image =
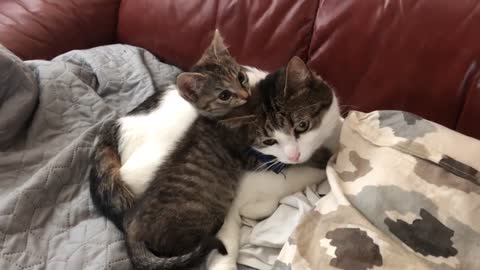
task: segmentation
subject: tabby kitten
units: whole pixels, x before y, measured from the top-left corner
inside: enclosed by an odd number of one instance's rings
[[[279,176],[271,173],[249,173],[243,177],[239,185],[238,192],[225,221],[218,234],[229,254],[225,256],[213,253],[208,260],[208,270],[231,270],[237,268],[236,263],[239,247],[239,238],[241,222],[240,216],[256,219],[264,218],[272,214],[277,207],[280,199],[287,195],[303,190],[308,185],[322,181],[325,177],[324,169],[331,153],[336,151],[341,122],[338,104],[334,91],[326,82],[309,70],[303,61],[297,57],[293,57],[289,62],[287,67],[269,75],[257,85],[258,89],[252,93],[258,97],[252,97],[250,103],[257,118],[253,122],[257,134],[252,145],[253,149],[265,155],[271,155],[273,159],[265,166],[272,166],[277,162],[286,163],[294,167],[284,170],[285,179],[279,179]]]
[[[253,69],[239,66],[229,54],[218,31],[216,31],[211,43],[198,62],[189,73],[181,73],[178,77],[178,85],[186,91],[179,92],[176,83],[149,98],[126,116],[116,120],[107,121],[100,130],[95,147],[90,175],[90,188],[92,199],[97,208],[121,230],[123,230],[123,216],[126,210],[131,208],[134,204],[135,198],[141,195],[155,176],[157,168],[165,160],[184,136],[198,115],[197,111],[178,93],[182,93],[186,98],[195,102],[198,108],[207,114],[216,115],[220,112],[227,113],[229,108],[243,104],[250,91],[248,85],[250,76],[254,80],[258,79],[251,75],[259,72]],[[194,86],[201,86],[212,90],[211,94],[198,96]]]
[[[152,181],[133,207],[127,211],[124,220],[124,226],[128,251],[133,264],[139,269],[176,269],[197,263],[213,249],[218,249],[221,254],[227,253],[222,242],[215,237],[222,224],[235,195],[236,188],[240,178],[251,163],[247,150],[255,139],[247,124],[251,118],[246,107],[242,107],[250,93],[243,70],[230,55],[225,47],[216,47],[213,58],[204,59],[187,73],[180,74],[177,78],[177,84],[180,95],[193,105],[200,114],[182,139],[164,162],[158,168]],[[219,87],[219,81],[233,81],[228,88]]]

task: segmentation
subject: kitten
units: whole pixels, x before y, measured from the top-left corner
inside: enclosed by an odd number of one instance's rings
[[[173,84],[165,90],[153,95],[126,116],[119,119],[107,121],[102,127],[95,145],[90,176],[90,190],[93,201],[97,208],[121,230],[123,230],[123,216],[126,210],[131,208],[134,204],[135,198],[141,195],[154,177],[156,169],[168,156],[182,138],[198,116],[197,111],[179,95],[177,84]],[[211,43],[198,62],[196,66],[192,67],[191,73],[180,74],[179,81],[181,87],[186,87],[189,83],[193,83],[198,76],[198,82],[208,82],[205,86],[210,88],[214,91],[211,95],[195,96],[196,92],[185,92],[191,99],[196,98],[198,105],[205,112],[210,112],[213,116],[220,110],[228,111],[229,106],[233,107],[242,104],[249,91],[247,86],[251,77],[253,82],[258,81],[258,76],[252,74],[259,73],[262,77],[262,72],[237,65],[229,54],[218,31],[216,31]],[[218,65],[210,63],[212,58],[225,62]],[[235,68],[225,69],[221,65],[228,65]],[[240,97],[232,96],[234,94]]]
[[[158,231],[147,233],[146,227],[156,228],[153,222],[142,222],[152,210],[156,221],[158,216],[156,210],[167,210],[161,221],[169,221],[178,222],[176,215],[171,217],[167,207],[146,207],[165,199],[161,204],[167,203],[172,196],[152,196],[153,200],[142,199],[137,203],[144,205],[133,208],[135,196],[148,197],[147,187],[153,182],[151,193],[167,193],[178,188],[177,176],[184,174],[187,182],[195,177],[199,178],[208,170],[202,170],[203,166],[199,157],[204,157],[210,153],[205,151],[214,141],[204,140],[202,145],[197,139],[203,134],[206,138],[209,133],[224,134],[226,130],[204,117],[192,122],[197,116],[195,110],[182,99],[188,99],[204,116],[217,117],[228,113],[230,108],[241,106],[249,95],[248,80],[246,73],[252,73],[252,69],[244,68],[238,65],[228,52],[217,32],[210,46],[191,72],[180,74],[177,79],[177,87],[149,99],[131,114],[116,121],[108,122],[104,127],[96,148],[91,177],[91,193],[96,205],[121,228],[123,219],[127,233],[128,249],[134,265],[140,268],[175,267],[188,264],[212,248],[222,249],[223,245],[213,237],[220,227],[235,193],[235,186],[238,179],[233,171],[242,167],[238,158],[247,146],[242,146],[245,135],[241,133],[216,136],[220,138],[228,138],[222,146],[217,139],[214,144],[232,156],[230,164],[222,164],[213,174],[221,180],[211,185],[218,190],[225,189],[221,196],[209,202],[204,200],[192,205],[209,204],[213,207],[190,209],[187,203],[182,210],[182,199],[188,202],[187,196],[198,199],[199,191],[182,188],[184,196],[179,192],[172,195],[178,203],[175,208],[180,214],[197,213],[198,217],[212,216],[207,222],[191,217],[195,224],[182,223],[184,219],[168,228],[157,224],[160,229],[169,229],[163,234]],[[193,156],[198,157],[187,165],[198,166],[194,172],[187,167],[171,168],[178,164],[185,165],[184,160]],[[162,250],[155,250],[164,258],[156,257],[146,247],[146,242],[152,246],[166,247]],[[217,171],[229,165],[232,169],[223,173]],[[197,234],[183,233],[179,230],[189,231],[198,230]],[[169,133],[164,129],[170,125],[175,128]],[[128,209],[132,209],[125,220],[123,216]],[[200,93],[201,89],[209,89],[208,94]],[[228,163],[228,158],[214,160]],[[164,236],[156,239],[151,238],[156,235]],[[169,257],[173,254],[183,254],[176,257]],[[182,241],[177,235],[185,236]],[[161,123],[160,127],[155,126],[156,122]],[[182,161],[176,161],[179,157],[183,157]],[[174,236],[175,228],[179,234]],[[188,144],[197,145],[196,149]],[[206,177],[210,181],[216,178]],[[142,237],[148,237],[144,242]],[[139,232],[135,230],[142,227]],[[194,250],[189,254],[184,253]]]
[[[280,199],[285,196],[302,190],[308,185],[322,181],[325,177],[325,171],[318,168],[325,168],[326,163],[332,152],[336,151],[341,122],[338,104],[334,91],[327,83],[310,71],[303,61],[297,57],[293,57],[287,67],[267,76],[264,80],[259,83],[257,93],[261,95],[258,99],[255,124],[258,133],[252,147],[260,153],[277,157],[271,162],[279,162],[297,165],[285,170],[285,181],[272,173],[249,173],[243,177],[239,186],[238,193],[230,209],[224,224],[217,235],[226,247],[229,255],[224,256],[214,253],[208,259],[208,269],[215,270],[229,270],[237,268],[236,263],[239,247],[239,241],[241,222],[240,216],[256,219],[264,218],[272,214],[277,207]],[[304,167],[301,163],[313,167]]]
[[[215,57],[197,65],[190,72],[180,74],[177,78],[177,85],[181,95],[196,108],[200,115],[166,160],[159,166],[152,181],[133,207],[127,211],[124,220],[127,248],[133,264],[139,269],[176,269],[197,263],[213,249],[217,249],[222,255],[227,253],[222,242],[215,237],[223,222],[235,196],[237,185],[245,170],[251,167],[254,162],[247,151],[254,141],[256,133],[251,130],[249,124],[252,117],[247,106],[242,106],[250,95],[250,89],[245,87],[246,75],[225,49],[215,52]],[[220,80],[236,80],[226,89],[218,86]]]

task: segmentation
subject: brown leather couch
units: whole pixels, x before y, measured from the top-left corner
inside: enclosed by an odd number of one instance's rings
[[[275,69],[286,63],[291,56],[298,55],[307,61],[312,68],[335,86],[345,109],[368,111],[379,109],[398,109],[412,112],[474,137],[480,138],[480,4],[479,0],[228,0],[0,0],[0,42],[24,59],[51,58],[66,51],[114,43],[126,43],[146,48],[168,63],[186,67],[193,63],[209,41],[215,28],[221,29],[233,53],[240,62],[269,70]]]

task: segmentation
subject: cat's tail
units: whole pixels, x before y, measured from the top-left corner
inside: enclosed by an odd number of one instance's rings
[[[136,269],[145,270],[158,270],[181,269],[186,267],[195,265],[200,263],[203,258],[208,255],[209,252],[215,249],[222,255],[227,255],[228,253],[222,241],[212,235],[206,238],[192,251],[182,255],[170,257],[158,257],[147,247],[144,241],[137,241],[127,233],[127,249],[131,262]]]
[[[123,231],[123,216],[126,210],[132,207],[134,202],[134,194],[124,182],[120,178],[121,159],[118,150],[118,124],[115,120],[110,120],[104,124],[99,133],[95,147],[93,159],[90,174],[90,191],[93,202],[97,208],[121,230]]]

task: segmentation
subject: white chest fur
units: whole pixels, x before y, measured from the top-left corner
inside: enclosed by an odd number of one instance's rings
[[[120,171],[122,180],[129,186],[136,195],[140,195],[143,192],[154,177],[156,170],[163,162],[176,145],[184,135],[198,115],[195,109],[179,95],[175,85],[167,89],[158,107],[148,114],[127,116],[119,120],[120,126],[120,133],[119,150],[122,161],[122,167]]]
[[[153,179],[157,169],[165,160],[198,116],[198,114],[192,105],[185,101],[179,94],[175,84],[168,88],[159,105],[155,110],[147,114],[127,116],[119,120],[120,126],[120,130],[119,151],[121,156],[122,164],[120,171],[122,180],[129,186],[136,196],[141,195],[145,190]],[[257,69],[249,67],[245,67],[249,82],[253,85],[265,77],[267,73]]]

